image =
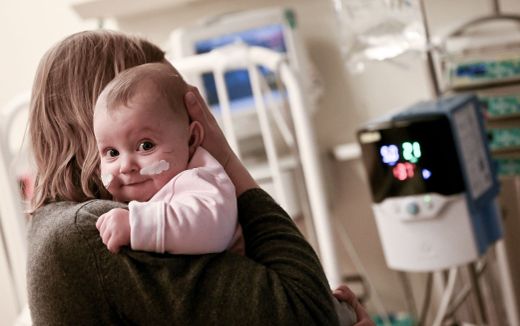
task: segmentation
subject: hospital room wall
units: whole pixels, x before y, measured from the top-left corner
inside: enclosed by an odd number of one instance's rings
[[[366,71],[359,75],[347,74],[344,70],[338,43],[338,32],[331,0],[306,0],[200,1],[144,15],[117,19],[118,26],[123,31],[137,32],[160,44],[165,45],[170,30],[205,16],[209,16],[228,11],[286,4],[296,9],[302,38],[323,81],[324,92],[314,119],[327,177],[332,208],[336,223],[344,223],[376,288],[388,310],[396,311],[405,309],[403,294],[396,275],[386,267],[370,206],[370,198],[364,174],[358,161],[339,162],[332,159],[330,152],[333,147],[339,144],[353,141],[356,127],[371,118],[405,106],[418,100],[430,97],[429,79],[423,56],[407,54],[391,63],[375,63],[368,65]],[[43,2],[32,0],[0,1],[1,36],[5,49],[0,57],[0,86],[0,107],[17,94],[30,88],[38,60],[47,48],[66,35],[78,31],[97,27],[94,20],[83,21],[69,8],[71,0],[51,0]],[[485,0],[427,0],[427,8],[433,33],[439,33],[447,26],[461,20],[489,12],[489,2]],[[412,275],[413,286],[418,298],[422,297],[423,275]],[[354,273],[355,269],[346,252],[339,249],[346,273]],[[501,1],[504,11],[520,12],[520,5],[514,0]],[[4,288],[3,279],[0,279],[0,288]],[[368,306],[373,312],[375,307]]]
[[[0,94],[0,109],[10,100],[21,93],[30,89],[39,59],[50,46],[70,33],[86,29],[96,28],[96,21],[84,21],[79,18],[70,7],[71,0],[51,0],[47,1],[27,0],[9,0],[0,2],[0,40],[2,40],[2,52],[0,56],[0,83],[1,87]]]

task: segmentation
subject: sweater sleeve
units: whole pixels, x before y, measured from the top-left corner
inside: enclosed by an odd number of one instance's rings
[[[269,305],[276,311],[284,306],[293,315],[291,317],[301,325],[319,324],[326,325],[334,325],[338,322],[331,298],[331,291],[316,253],[298,230],[292,220],[282,208],[266,193],[260,189],[254,189],[246,192],[239,199],[239,217],[245,239],[246,255],[257,263],[254,267],[253,276],[259,280],[258,285],[251,289],[251,300],[256,301],[255,305],[262,307],[261,301],[266,299],[263,291],[270,292],[270,296],[277,298]]]

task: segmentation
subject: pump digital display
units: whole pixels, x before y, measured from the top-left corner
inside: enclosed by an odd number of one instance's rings
[[[413,178],[418,172],[425,180],[431,178],[431,172],[423,167],[420,171],[416,165],[421,157],[421,146],[419,142],[415,141],[413,142],[405,142],[398,144],[382,145],[379,152],[383,163],[387,164],[392,167],[392,172],[394,177],[399,180],[402,181]],[[400,162],[401,158],[405,161]]]
[[[455,147],[452,133],[449,122],[445,116],[437,116],[411,121],[393,122],[393,125],[383,125],[380,129],[362,130],[358,133],[358,138],[361,145],[364,164],[369,176],[374,202],[378,203],[389,197],[407,196],[425,193],[438,193],[442,195],[449,195],[463,192],[465,188],[458,157]]]

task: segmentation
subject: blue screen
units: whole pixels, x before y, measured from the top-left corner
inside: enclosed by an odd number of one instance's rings
[[[265,47],[284,54],[287,51],[284,38],[282,25],[278,24],[274,24],[223,35],[210,39],[200,41],[195,44],[195,49],[197,54],[205,53],[219,47],[241,41],[249,45]],[[237,110],[254,106],[253,105],[251,86],[247,71],[242,69],[229,71],[225,74],[225,80],[232,110]],[[213,108],[218,110],[218,99],[214,77],[212,73],[207,73],[202,76],[208,102]],[[261,72],[265,77],[271,89],[275,89],[274,74],[266,68],[261,67]],[[273,96],[277,97],[280,95],[273,91]]]

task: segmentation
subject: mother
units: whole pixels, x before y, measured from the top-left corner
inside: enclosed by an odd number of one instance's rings
[[[289,217],[255,182],[230,148],[218,126],[196,90],[192,88],[184,97],[191,119],[201,121],[207,133],[203,146],[221,162],[234,183],[237,191],[239,219],[243,229],[247,258],[229,252],[196,256],[163,255],[125,250],[112,255],[102,243],[95,225],[98,216],[113,208],[124,206],[111,200],[98,177],[96,148],[92,128],[93,106],[103,87],[120,71],[143,63],[164,61],[164,52],[147,41],[118,33],[105,31],[90,31],[72,35],[57,44],[47,52],[40,62],[33,87],[30,116],[30,133],[37,169],[36,188],[28,234],[28,280],[29,302],[34,325],[110,324],[191,325],[205,324],[239,325],[333,325],[338,323],[330,290],[316,254],[298,231]],[[368,318],[348,289],[336,290],[335,295],[349,301],[357,308],[358,320],[366,323]]]

